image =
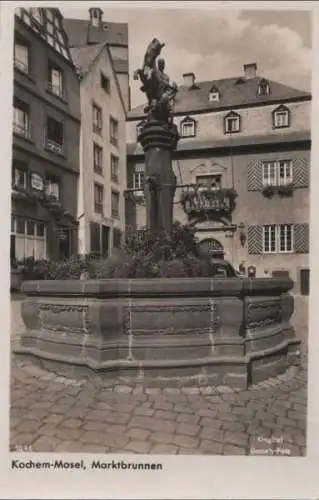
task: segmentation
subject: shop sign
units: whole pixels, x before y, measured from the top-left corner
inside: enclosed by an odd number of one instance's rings
[[[44,187],[44,183],[43,179],[39,174],[33,173],[32,172],[31,179],[31,188],[35,190],[42,191],[43,191]]]

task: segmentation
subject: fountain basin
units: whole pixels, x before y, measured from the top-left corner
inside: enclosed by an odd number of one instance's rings
[[[13,348],[15,353],[30,356],[41,361],[41,365],[60,373],[89,372],[99,372],[106,376],[176,385],[228,385],[235,388],[245,388],[252,383],[256,383],[284,372],[290,365],[298,363],[300,342],[296,338],[290,319],[294,309],[294,300],[290,292],[294,282],[287,278],[162,278],[158,279],[130,279],[41,281],[25,282],[22,289],[26,296],[22,305],[22,318],[26,328],[24,333],[16,338]]]

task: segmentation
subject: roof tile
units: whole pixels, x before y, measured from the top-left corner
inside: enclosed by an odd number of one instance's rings
[[[277,82],[269,80],[270,90],[269,95],[257,96],[258,87],[261,77],[256,77],[245,80],[244,78],[236,77],[195,83],[194,87],[179,86],[174,109],[176,114],[190,113],[200,111],[207,111],[257,104],[264,104],[292,99],[307,98],[311,99],[311,94],[305,91],[299,90]],[[139,119],[145,115],[143,111],[145,104],[132,109],[128,116],[129,119]],[[219,90],[220,96],[219,101],[209,101],[209,93],[213,86]]]

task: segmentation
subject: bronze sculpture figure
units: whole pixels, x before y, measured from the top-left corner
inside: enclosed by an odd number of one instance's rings
[[[149,43],[144,57],[142,69],[139,69],[134,72],[134,80],[139,78],[142,84],[141,91],[145,93],[149,103],[143,111],[148,114],[149,118],[168,123],[172,122],[173,105],[177,91],[177,86],[175,82],[171,82],[169,76],[164,72],[165,62],[161,57],[156,64],[156,60],[165,44],[162,44],[156,37]]]

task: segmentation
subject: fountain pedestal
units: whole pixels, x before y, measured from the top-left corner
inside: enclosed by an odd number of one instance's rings
[[[155,233],[164,230],[167,235],[171,235],[173,220],[173,202],[176,185],[176,177],[172,168],[172,153],[176,148],[177,142],[179,138],[176,125],[161,122],[155,120],[147,122],[138,138],[145,152],[145,194],[147,218],[147,227]]]

